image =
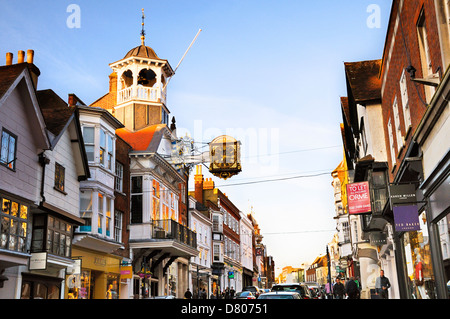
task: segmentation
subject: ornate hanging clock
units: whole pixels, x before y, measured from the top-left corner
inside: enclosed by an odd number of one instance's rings
[[[225,180],[241,172],[240,153],[240,148],[241,142],[229,136],[223,135],[214,139],[210,144],[210,164],[209,171],[214,175]]]

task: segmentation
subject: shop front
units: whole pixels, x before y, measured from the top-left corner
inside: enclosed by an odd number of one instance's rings
[[[66,277],[66,284],[68,289],[66,289],[65,299],[120,299],[121,293],[126,291],[124,282],[121,282],[121,257],[75,248],[73,248],[72,254],[73,258],[80,261],[80,269],[79,274],[76,272]]]

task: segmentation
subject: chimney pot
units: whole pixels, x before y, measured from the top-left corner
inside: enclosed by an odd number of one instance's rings
[[[9,52],[7,52],[6,55],[6,65],[12,65],[13,55],[13,53]]]
[[[34,50],[27,50],[27,63],[28,63],[32,64],[34,60]]]
[[[23,50],[19,50],[18,53],[18,63],[23,63],[24,61],[25,52]]]

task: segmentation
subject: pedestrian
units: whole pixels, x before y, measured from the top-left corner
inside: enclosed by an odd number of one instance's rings
[[[235,290],[233,289],[233,285],[230,290],[230,299],[233,299],[235,294]]]
[[[203,288],[200,294],[200,298],[203,299],[207,299],[207,294],[205,288]]]
[[[344,299],[345,292],[345,288],[343,284],[340,282],[340,278],[338,277],[337,276],[333,289],[333,294],[336,300],[337,299]]]
[[[186,299],[192,299],[192,294],[189,289],[188,287],[184,295],[185,300]]]
[[[346,292],[349,300],[350,299],[358,299],[359,292],[358,287],[354,279],[354,277],[351,277],[349,281],[347,282],[346,287]]]
[[[359,276],[357,276],[355,280],[356,284],[357,282],[358,292],[358,299],[360,299],[362,287],[361,288],[361,284]]]
[[[376,294],[381,296],[382,299],[389,299],[389,295],[388,290],[391,286],[391,285],[388,278],[384,276],[384,272],[382,269],[380,272],[380,276],[376,278],[375,289],[376,287]]]

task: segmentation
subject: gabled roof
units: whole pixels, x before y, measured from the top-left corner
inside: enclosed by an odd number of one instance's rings
[[[51,148],[54,149],[61,136],[68,130],[71,137],[72,143],[78,143],[78,148],[73,148],[76,153],[74,158],[82,165],[76,168],[80,181],[90,177],[90,171],[81,130],[81,126],[79,122],[79,116],[77,111],[77,107],[71,107],[63,100],[51,89],[36,91],[37,97],[44,119],[48,131],[50,131],[55,137],[51,142]]]
[[[133,151],[146,151],[156,153],[159,147],[161,141],[167,128],[166,124],[155,124],[135,132],[130,131],[126,128],[121,128],[116,130],[116,134],[129,144],[133,149]]]
[[[14,90],[24,88],[19,94],[21,94],[22,100],[24,106],[29,106],[26,110],[26,114],[29,115],[32,120],[31,124],[30,124],[32,132],[38,147],[43,150],[50,148],[50,143],[46,131],[45,122],[36,97],[36,92],[31,75],[31,70],[37,75],[41,74],[39,70],[34,64],[26,63],[19,63],[0,67],[0,106],[7,100],[9,96]]]
[[[381,80],[379,76],[381,65],[381,59],[377,60],[373,60],[356,62],[348,62],[344,63],[346,75],[351,89],[352,95],[356,103],[381,99]]]
[[[16,64],[8,65],[4,66],[0,66],[0,100],[7,91],[8,91],[17,78],[24,70],[28,68],[28,69],[32,68],[35,73],[40,74],[39,70],[34,64],[24,63],[20,63]]]
[[[50,132],[56,136],[59,136],[61,132],[64,128],[71,117],[73,116],[75,109],[74,107],[69,107],[66,102],[59,97],[53,90],[49,89],[45,90],[41,90],[36,92],[37,97],[47,128]]]

